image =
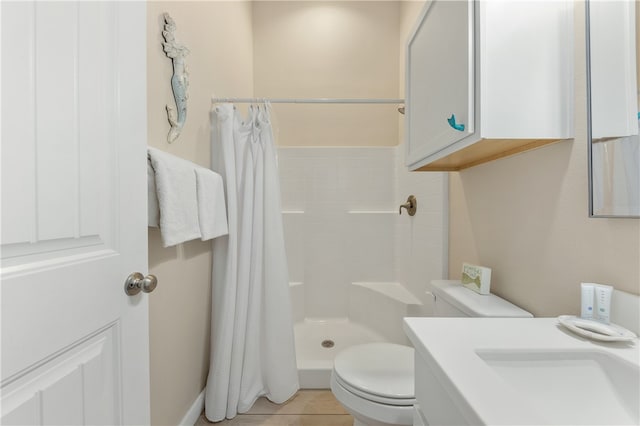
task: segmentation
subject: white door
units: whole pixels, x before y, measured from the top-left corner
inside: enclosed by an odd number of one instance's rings
[[[146,189],[146,6],[141,2],[1,2],[2,39],[1,252],[1,392],[2,424],[109,424],[149,424],[148,295],[126,296],[123,282],[131,272],[147,272]]]

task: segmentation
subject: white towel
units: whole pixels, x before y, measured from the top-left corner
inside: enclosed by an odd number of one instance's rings
[[[226,206],[222,176],[208,169],[197,167],[195,171],[197,187],[198,215],[202,241],[215,238],[219,236],[228,234],[228,228]]]
[[[164,248],[184,242],[202,237],[198,220],[198,210],[195,169],[196,165],[188,161],[153,148],[148,148],[148,155],[155,173],[155,181],[160,212],[160,228]]]
[[[148,176],[147,174],[148,190],[148,226],[159,228],[159,208],[156,188],[155,179],[155,174],[153,168],[149,159],[148,158],[147,164],[147,168]]]

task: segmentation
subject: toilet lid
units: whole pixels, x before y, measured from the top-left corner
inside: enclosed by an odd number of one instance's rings
[[[334,363],[334,372],[339,382],[345,387],[357,394],[369,400],[396,405],[411,405],[415,402],[414,385],[414,348],[391,343],[373,343],[349,347],[336,356]]]

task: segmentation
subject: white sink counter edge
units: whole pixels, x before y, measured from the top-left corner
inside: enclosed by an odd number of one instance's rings
[[[527,413],[527,424],[553,424],[552,419],[546,417],[544,411],[530,403],[500,378],[477,353],[482,351],[533,352],[556,352],[579,351],[604,352],[623,359],[635,365],[640,365],[640,350],[638,341],[623,343],[596,342],[575,335],[560,326],[556,318],[422,318],[404,318],[404,329],[418,353],[434,371],[443,386],[456,400],[463,415],[472,423],[513,425],[523,423],[523,413]]]

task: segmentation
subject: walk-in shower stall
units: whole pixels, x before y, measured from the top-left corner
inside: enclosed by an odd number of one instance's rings
[[[286,245],[294,315],[297,364],[301,388],[328,388],[333,359],[337,352],[351,345],[377,341],[408,343],[402,329],[402,317],[423,315],[429,311],[430,296],[426,292],[429,281],[446,277],[446,256],[447,246],[446,175],[439,173],[408,173],[403,163],[403,146],[393,147],[280,147],[278,151]],[[411,217],[403,210],[399,215],[399,207],[410,195],[416,195],[418,206],[416,215]]]

